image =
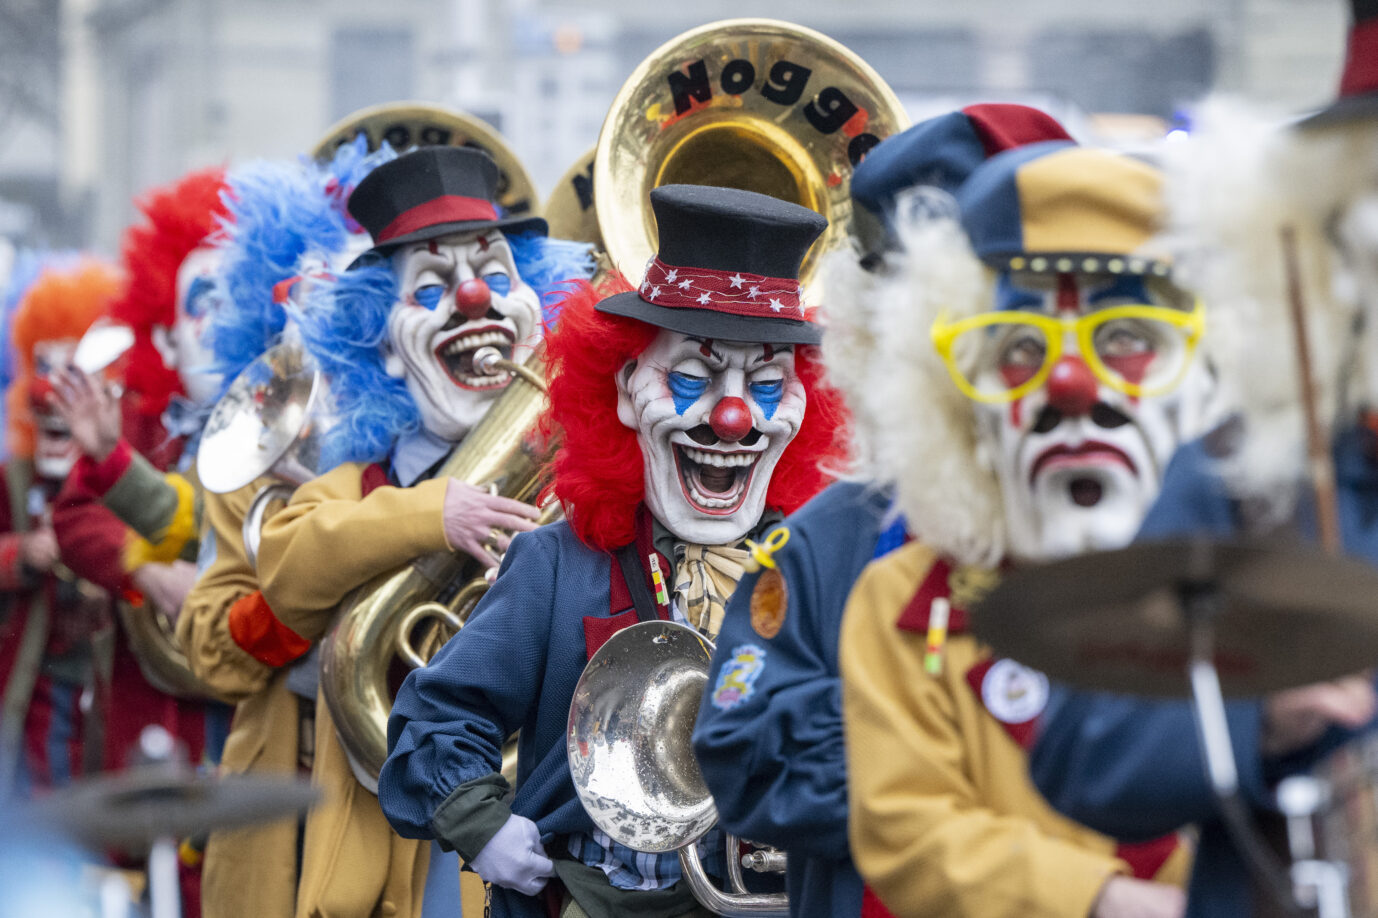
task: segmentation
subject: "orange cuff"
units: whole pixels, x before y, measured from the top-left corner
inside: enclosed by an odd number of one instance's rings
[[[273,667],[280,667],[299,658],[310,649],[311,644],[279,621],[265,600],[261,591],[256,590],[234,602],[230,609],[228,620],[230,636],[244,651],[263,664]]]

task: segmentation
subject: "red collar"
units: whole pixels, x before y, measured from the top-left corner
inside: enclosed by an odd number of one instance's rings
[[[671,619],[668,597],[672,587],[673,569],[668,558],[654,549],[652,518],[647,507],[643,504],[637,508],[636,523],[636,535],[637,555],[652,596],[665,595],[667,602],[657,602],[660,618],[667,620]],[[615,558],[610,558],[610,615],[616,615],[635,606],[630,591]],[[660,590],[655,582],[649,560],[654,555],[660,568],[661,582]]]
[[[950,579],[954,568],[944,559],[937,559],[932,564],[927,575],[897,620],[896,625],[901,630],[923,634],[927,633],[931,607],[934,599],[951,597]],[[959,634],[965,632],[967,625],[967,614],[964,609],[953,606],[949,611],[948,634]]]

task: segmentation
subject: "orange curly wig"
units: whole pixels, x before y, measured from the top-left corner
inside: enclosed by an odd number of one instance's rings
[[[34,421],[29,398],[34,379],[34,350],[39,342],[67,339],[79,339],[122,290],[121,276],[114,266],[99,260],[88,258],[69,268],[44,270],[20,300],[13,319],[11,339],[15,354],[15,377],[6,393],[7,425],[7,445],[12,456],[31,458],[34,451]]]
[[[593,308],[603,297],[633,289],[620,274],[599,290],[585,282],[574,283],[560,305],[555,327],[546,331],[550,397],[549,426],[561,432],[563,440],[553,460],[553,491],[563,505],[569,523],[580,540],[594,548],[611,552],[636,538],[635,514],[644,497],[644,465],[635,432],[622,425],[617,416],[616,372],[650,345],[659,329],[638,320],[599,313]],[[844,456],[843,438],[839,434],[846,414],[839,394],[823,383],[823,370],[817,347],[797,347],[795,366],[806,391],[807,407],[800,430],[782,454],[767,491],[766,506],[790,514],[831,481],[822,469],[839,467]]]
[[[221,196],[226,187],[223,168],[210,168],[192,172],[172,183],[149,191],[136,202],[145,219],[127,228],[122,243],[122,261],[129,280],[124,294],[110,306],[111,317],[132,327],[136,338],[127,361],[125,388],[135,410],[144,416],[160,417],[171,397],[183,391],[175,370],[167,366],[153,343],[154,326],[171,327],[176,317],[176,274],[183,260],[217,229],[226,210]]]

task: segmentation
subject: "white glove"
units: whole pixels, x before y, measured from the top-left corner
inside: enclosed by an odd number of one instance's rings
[[[539,830],[534,822],[514,813],[477,855],[470,862],[470,867],[486,882],[530,896],[535,896],[544,888],[549,878],[555,875],[552,861],[547,857],[540,840]]]

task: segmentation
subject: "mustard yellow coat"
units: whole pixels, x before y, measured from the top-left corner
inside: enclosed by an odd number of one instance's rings
[[[313,643],[325,634],[340,600],[355,586],[376,574],[445,547],[440,513],[444,482],[427,482],[412,489],[380,488],[364,499],[361,483],[364,466],[350,463],[298,489],[291,502],[264,525],[257,575],[249,567],[242,547],[241,522],[259,483],[220,498],[209,494],[205,513],[217,540],[217,554],[186,604],[178,632],[203,669],[199,674],[240,697],[222,765],[228,772],[295,773],[299,741],[297,699],[285,685],[286,670],[273,670],[242,651],[229,635],[228,613],[235,600],[260,587],[279,621]],[[429,859],[429,844],[398,837],[387,824],[376,797],[354,779],[323,700],[317,699],[313,779],[326,801],[308,814],[300,879],[296,875],[296,824],[216,834],[208,845],[203,890],[205,918],[237,918],[244,915],[305,918],[375,918],[381,916],[419,917]],[[464,915],[482,915],[482,889],[471,873],[464,887]],[[427,537],[416,536],[416,520],[428,519]]]
[[[850,795],[850,840],[855,863],[869,886],[898,918],[961,916],[986,918],[1085,918],[1105,881],[1116,873],[1130,873],[1128,863],[1116,857],[1117,843],[1053,812],[1028,777],[1026,752],[987,707],[968,677],[992,657],[971,635],[955,633],[947,639],[938,676],[925,673],[926,631],[899,628],[901,617],[931,573],[947,573],[923,545],[912,543],[866,567],[850,596],[843,623],[840,648]],[[1187,853],[1178,847],[1154,878],[1180,884],[1187,874]]]

